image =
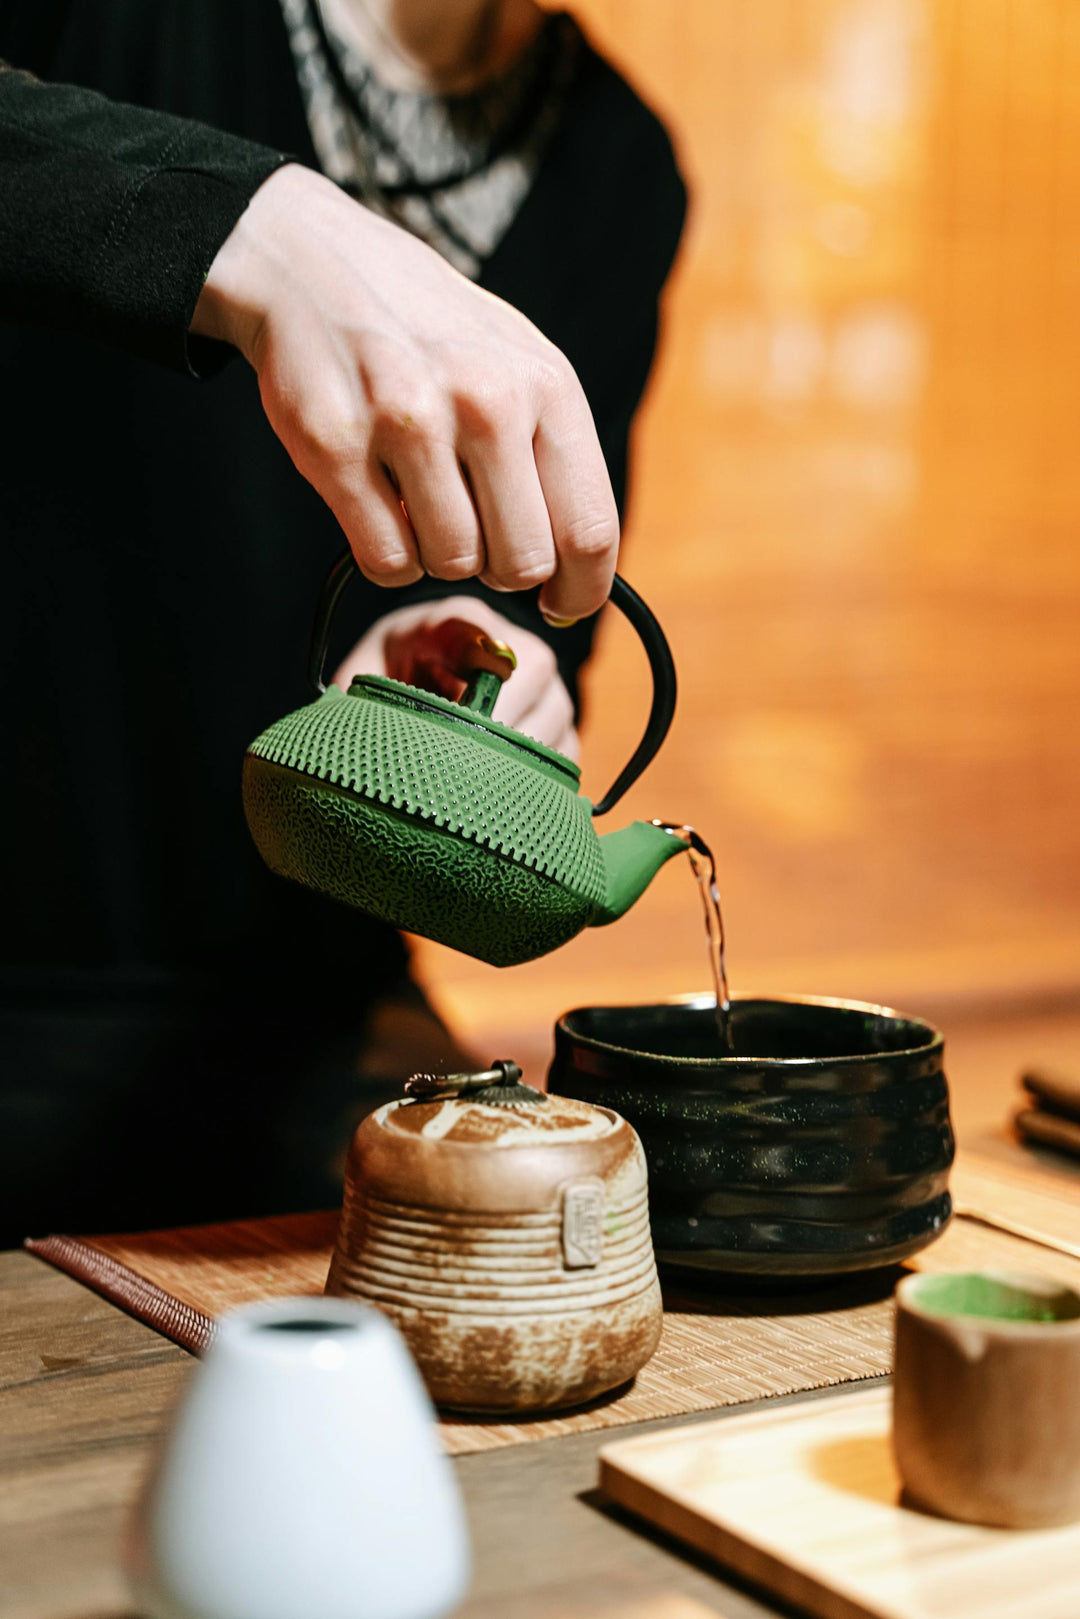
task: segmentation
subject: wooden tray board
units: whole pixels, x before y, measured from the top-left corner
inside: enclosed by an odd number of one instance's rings
[[[1080,1524],[1043,1531],[996,1530],[957,1523],[903,1505],[890,1447],[891,1391],[876,1387],[609,1445],[600,1454],[600,1487],[609,1498],[784,1600],[825,1619],[1074,1619],[1080,1614]]]

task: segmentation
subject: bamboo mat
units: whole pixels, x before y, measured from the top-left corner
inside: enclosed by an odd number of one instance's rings
[[[1051,1177],[1037,1168],[1003,1165],[971,1154],[960,1153],[949,1180],[955,1212],[1080,1258],[1080,1178]]]
[[[457,1454],[727,1406],[771,1396],[865,1380],[891,1371],[893,1273],[799,1293],[715,1294],[666,1291],[664,1333],[656,1355],[626,1390],[573,1412],[534,1420],[496,1421],[448,1416],[440,1419],[446,1450]],[[269,1298],[321,1294],[336,1229],[336,1212],[140,1234],[82,1239],[55,1236],[27,1243],[30,1250],[64,1269],[182,1345],[198,1353],[212,1337],[214,1318],[229,1307]],[[1045,1180],[986,1161],[960,1162],[954,1183],[959,1213],[943,1236],[911,1262],[920,1269],[1004,1268],[1043,1271],[1080,1288],[1080,1188],[1048,1191]]]

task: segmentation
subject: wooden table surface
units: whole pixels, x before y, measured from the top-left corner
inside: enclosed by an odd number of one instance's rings
[[[21,1252],[0,1253],[0,1614],[5,1619],[129,1619],[133,1612],[120,1569],[124,1524],[157,1438],[193,1364],[188,1354],[42,1261]],[[712,1613],[743,1619],[778,1611],[719,1578],[711,1567],[602,1504],[595,1492],[597,1451],[616,1436],[604,1431],[515,1446],[455,1460],[470,1515],[475,1564],[474,1581],[460,1619],[700,1619]],[[623,1428],[617,1437],[726,1416],[712,1411]],[[1070,1174],[1066,1160],[1050,1160],[1057,1174]],[[1020,1158],[1019,1149],[1002,1147],[1005,1156]],[[1030,1169],[1036,1157],[1024,1152],[1022,1160]]]
[[[126,1619],[134,1613],[121,1573],[120,1552],[125,1521],[156,1440],[193,1364],[189,1355],[60,1272],[23,1252],[0,1253],[0,1612],[4,1619]],[[697,1619],[715,1613],[743,1619],[775,1611],[724,1585],[710,1570],[607,1509],[595,1498],[596,1454],[614,1435],[605,1431],[527,1444],[456,1459],[472,1530],[476,1574],[460,1619],[579,1619]],[[697,1415],[621,1429],[618,1436],[703,1418]]]

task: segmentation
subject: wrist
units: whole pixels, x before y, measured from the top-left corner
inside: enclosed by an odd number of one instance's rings
[[[273,290],[283,271],[283,233],[310,180],[321,181],[321,177],[295,163],[276,170],[257,190],[217,253],[208,272],[190,324],[191,334],[232,344],[252,363],[259,333],[267,315]]]

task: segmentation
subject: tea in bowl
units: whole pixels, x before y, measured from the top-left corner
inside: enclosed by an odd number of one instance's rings
[[[642,1141],[648,1166],[651,1230],[660,1266],[751,1279],[824,1277],[894,1265],[935,1240],[952,1214],[947,1182],[954,1151],[941,1033],[924,1021],[880,1006],[828,998],[734,999],[729,1016],[731,1051],[719,1046],[714,997],[698,996],[652,1005],[580,1008],[557,1022],[549,1090],[615,1110],[631,1124]]]

